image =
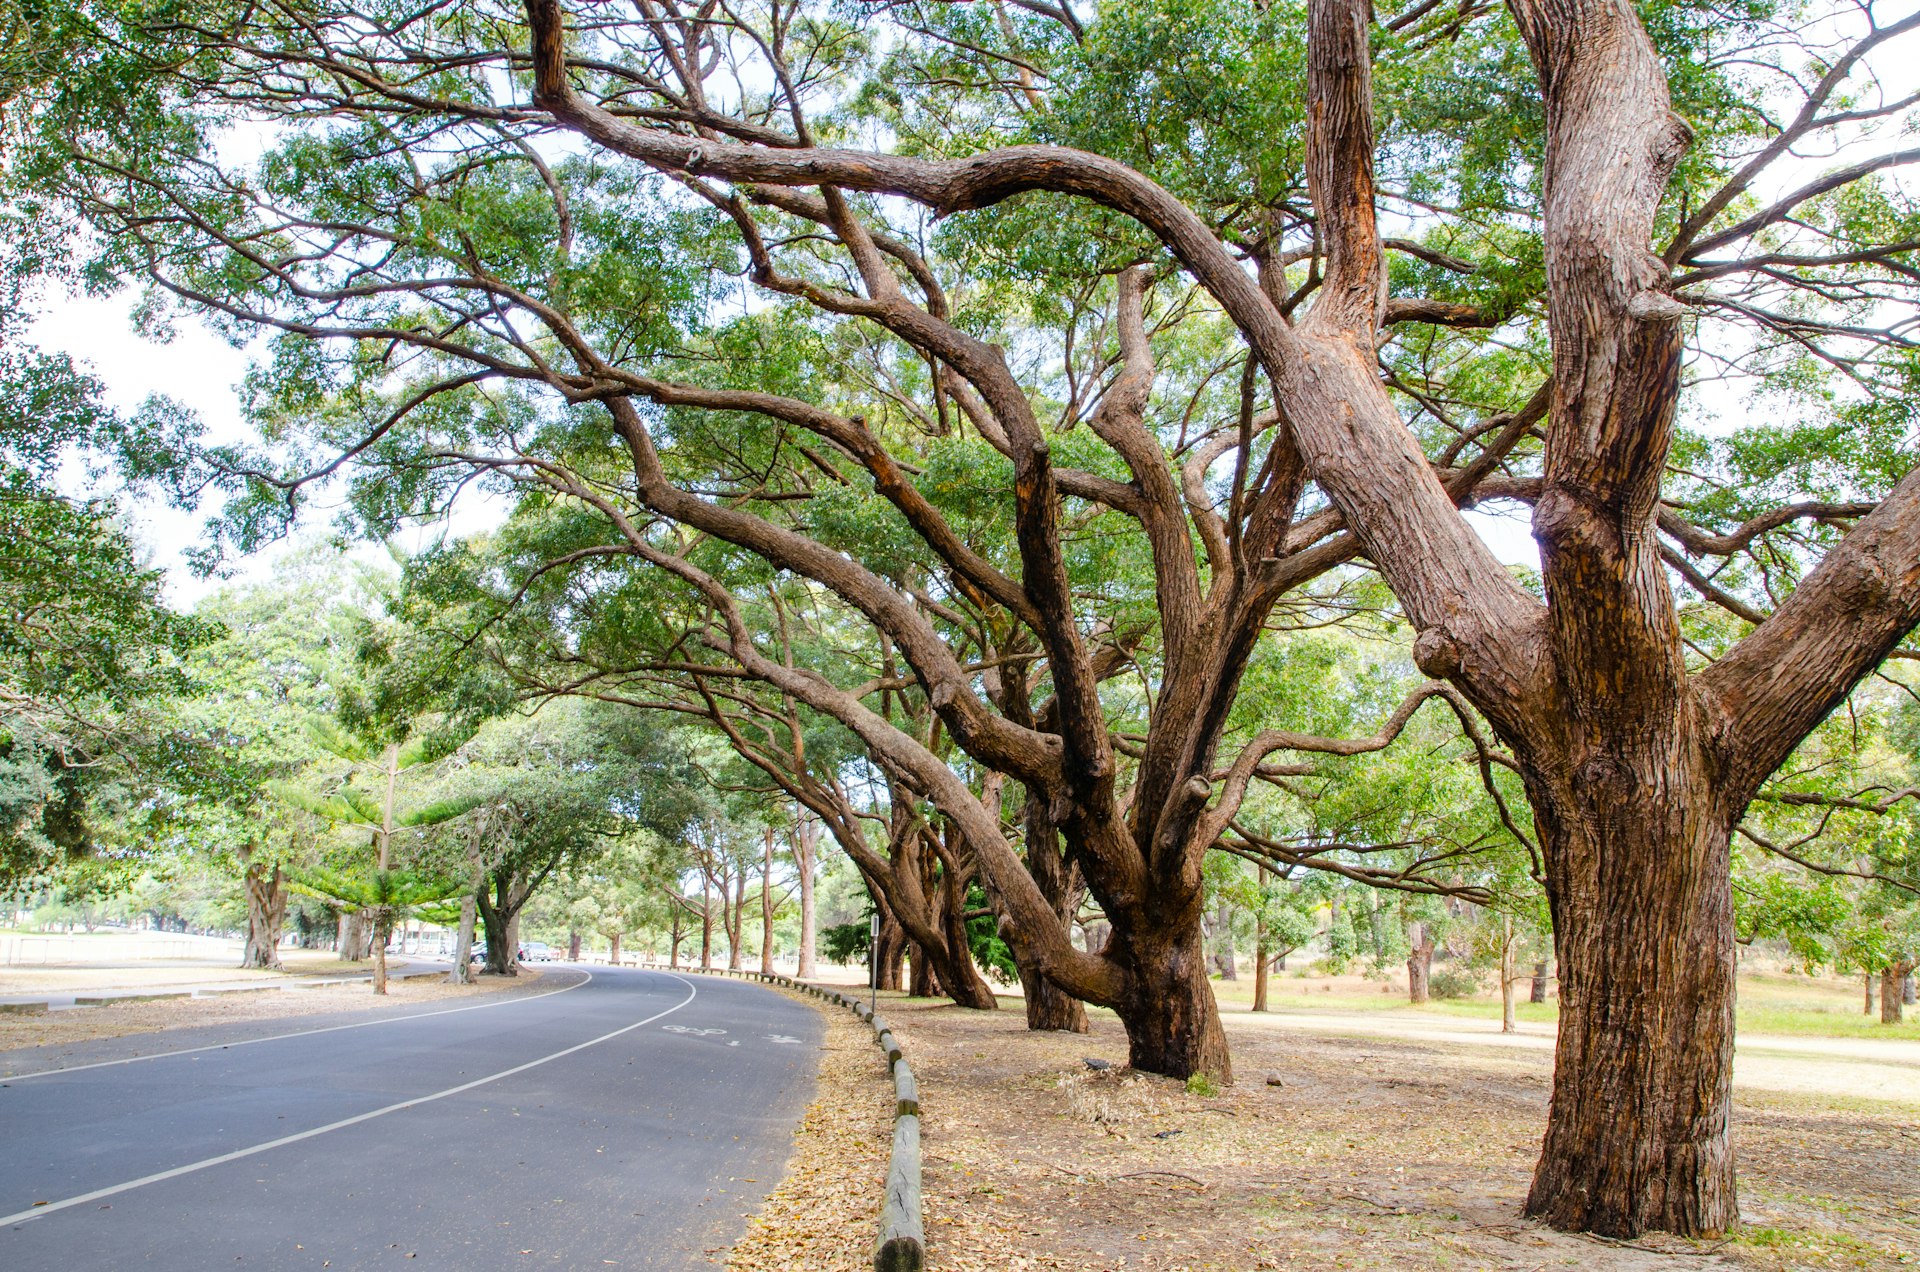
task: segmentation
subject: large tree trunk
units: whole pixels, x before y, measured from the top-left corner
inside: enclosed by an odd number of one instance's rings
[[[476,930],[478,907],[474,894],[470,892],[462,896],[460,915],[453,952],[453,968],[449,978],[453,983],[470,984],[476,982],[472,964],[472,950]]]
[[[1880,989],[1881,1007],[1881,1023],[1886,1024],[1898,1024],[1902,1022],[1904,997],[1903,988],[1904,979],[1912,969],[1912,964],[1903,960],[1890,965],[1882,972]]]
[[[1026,803],[1025,816],[1028,833],[1027,869],[1063,931],[1069,933],[1087,891],[1078,870],[1058,848],[1058,837],[1048,817],[1045,802],[1030,796]],[[1034,943],[1023,939],[1002,905],[1001,933],[1013,954],[1024,995],[1028,1030],[1088,1033],[1089,1026],[1084,1003],[1043,976],[1034,955]]]
[[[906,944],[906,936],[900,924],[889,914],[885,914],[881,924],[875,954],[879,990],[899,991],[902,987],[902,965]]]
[[[712,968],[712,943],[713,929],[712,888],[709,876],[703,870],[702,876],[701,927],[700,969],[709,972]]]
[[[1585,791],[1588,815],[1577,819],[1544,798],[1535,798],[1536,819],[1547,839],[1547,874],[1559,962],[1560,1010],[1553,1096],[1543,1148],[1526,1211],[1558,1228],[1626,1237],[1650,1230],[1723,1233],[1737,1222],[1729,1127],[1734,994],[1734,936],[1727,825],[1702,773],[1666,763],[1657,768],[1596,773]]]
[[[241,968],[281,970],[282,965],[277,953],[288,900],[284,878],[278,862],[269,870],[260,863],[249,861],[243,880],[247,910],[248,926]]]
[[[1215,929],[1216,949],[1214,957],[1215,966],[1222,980],[1237,980],[1237,951],[1232,926],[1232,908],[1226,901],[1222,900],[1217,906],[1215,918]]]
[[[1411,925],[1409,954],[1407,960],[1410,1003],[1423,1004],[1430,1000],[1430,978],[1434,946],[1428,926],[1425,922],[1417,921]]]
[[[1228,1046],[1208,974],[1208,955],[1198,922],[1144,932],[1122,932],[1117,925],[1107,949],[1121,956],[1132,972],[1132,992],[1115,1009],[1127,1031],[1130,1065],[1135,1069],[1184,1079],[1202,1072],[1227,1083],[1232,1077]]]
[[[374,972],[373,991],[377,996],[388,994],[387,948],[391,935],[391,919],[383,911],[373,923],[373,948],[375,968]]]
[[[733,902],[730,911],[728,930],[729,946],[728,969],[732,971],[743,970],[743,925],[747,871],[743,864],[734,880]]]
[[[817,954],[815,884],[814,875],[817,838],[817,824],[803,816],[798,823],[793,843],[795,862],[799,875],[800,928],[796,972],[797,979],[808,980],[815,976]]]
[[[1519,977],[1515,956],[1516,952],[1511,916],[1503,914],[1499,972],[1502,1009],[1502,1033],[1513,1033],[1517,1029],[1515,1010],[1515,983]]]
[[[609,954],[608,961],[610,966],[620,966],[622,954],[622,932],[617,930],[609,934]]]
[[[760,971],[768,976],[773,973],[774,911],[771,895],[771,878],[773,867],[774,845],[774,832],[769,828],[765,833],[761,904],[762,926],[760,957]]]
[[[486,958],[484,971],[489,974],[504,976],[517,976],[517,957],[505,921],[495,922],[490,919],[485,928]]]
[[[682,918],[678,905],[670,906],[671,920],[669,968],[677,970],[679,967],[680,949],[683,939],[683,927]]]
[[[1549,964],[1548,960],[1540,960],[1535,963],[1530,986],[1529,1001],[1535,1004],[1544,1004],[1548,998]]]
[[[475,899],[485,926],[487,953],[485,971],[491,975],[518,976],[518,936],[520,907],[526,900],[517,880],[510,874],[503,876],[497,873],[490,879],[491,891],[484,885],[475,892]]]
[[[577,930],[570,930],[568,941],[568,961],[578,962],[581,956],[582,936]]]
[[[926,998],[937,996],[940,992],[940,983],[934,973],[926,951],[922,946],[909,940],[907,957],[908,979],[908,993],[911,997]]]

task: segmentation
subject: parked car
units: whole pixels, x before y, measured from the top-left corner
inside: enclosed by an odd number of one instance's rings
[[[519,961],[532,962],[555,961],[559,956],[558,951],[544,942],[531,941],[521,944],[518,954]]]

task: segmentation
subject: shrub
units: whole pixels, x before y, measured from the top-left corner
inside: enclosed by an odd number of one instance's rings
[[[1434,972],[1430,978],[1429,987],[1430,995],[1436,999],[1453,999],[1471,997],[1481,992],[1482,986],[1478,975],[1470,971],[1446,969]]]

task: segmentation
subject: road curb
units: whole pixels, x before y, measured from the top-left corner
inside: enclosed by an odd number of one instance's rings
[[[893,1138],[882,1217],[872,1265],[876,1272],[922,1272],[926,1265],[921,1177],[920,1102],[915,1078],[887,1022],[856,997],[798,981],[783,975],[725,969],[682,968],[674,970],[763,982],[801,992],[847,1009],[867,1024],[888,1061],[895,1088],[895,1105]]]

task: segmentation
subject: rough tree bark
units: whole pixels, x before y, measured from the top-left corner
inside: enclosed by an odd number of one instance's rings
[[[1424,921],[1416,921],[1410,925],[1410,948],[1406,963],[1409,977],[1409,995],[1411,1004],[1421,1004],[1428,1002],[1430,998],[1430,978],[1434,946],[1428,926]]]
[[[487,953],[485,971],[493,975],[518,976],[519,925],[522,909],[546,876],[547,869],[528,877],[510,866],[500,866],[491,871],[474,895],[480,917],[484,920]]]
[[[1914,963],[1900,959],[1882,970],[1880,987],[1881,1019],[1882,1024],[1899,1024],[1903,1021],[1904,991],[1904,980],[1913,969]]]
[[[760,947],[760,972],[769,975],[773,974],[774,911],[771,893],[775,837],[772,828],[767,828],[765,832],[761,898],[762,929]]]
[[[700,911],[701,929],[700,967],[702,971],[710,971],[712,967],[712,940],[713,930],[712,889],[711,878],[703,868],[702,873],[702,890]]]
[[[392,936],[392,917],[384,908],[377,912],[372,924],[374,965],[373,992],[377,995],[386,995],[388,991],[387,948]]]
[[[1502,1033],[1514,1033],[1517,1027],[1515,1008],[1515,982],[1520,978],[1516,961],[1515,939],[1510,915],[1503,914],[1499,965],[1500,987],[1502,1007]]]
[[[341,914],[339,922],[339,956],[345,961],[365,961],[372,956],[373,928],[364,915],[353,912]]]
[[[793,846],[795,861],[799,876],[800,933],[795,976],[801,980],[811,979],[816,973],[817,945],[815,889],[814,876],[817,846],[817,824],[810,817],[797,817]]]
[[[1216,936],[1215,966],[1222,980],[1233,981],[1238,980],[1236,944],[1232,926],[1232,907],[1223,899],[1217,906],[1213,924]]]
[[[874,965],[877,970],[877,988],[884,991],[901,991],[903,979],[903,965],[908,939],[902,926],[889,914],[883,914],[877,942],[874,948]]]
[[[282,966],[277,952],[288,903],[288,894],[282,870],[277,860],[270,869],[254,859],[252,849],[244,853],[245,869],[243,877],[248,923],[241,967],[279,970]]]
[[[1549,960],[1537,960],[1534,965],[1529,994],[1529,1002],[1536,1004],[1543,1004],[1548,1000],[1549,978]]]
[[[472,963],[472,952],[478,917],[478,905],[472,890],[461,897],[459,920],[453,952],[453,967],[449,978],[453,983],[472,984],[476,980]]]
[[[732,903],[727,912],[727,932],[729,947],[727,968],[737,972],[743,968],[743,934],[747,871],[743,865],[734,877]]]

